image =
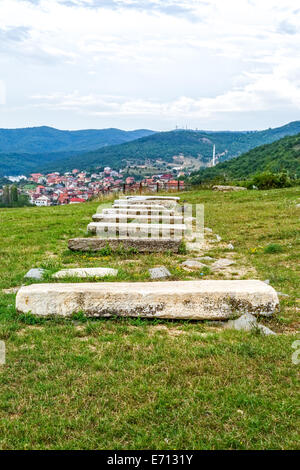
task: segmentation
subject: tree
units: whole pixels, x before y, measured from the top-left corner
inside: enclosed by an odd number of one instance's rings
[[[10,200],[12,204],[17,203],[18,201],[18,190],[16,185],[12,185],[10,189]]]
[[[8,205],[10,204],[10,193],[9,186],[7,185],[5,186],[4,186],[3,190],[3,194],[2,198],[3,204]]]

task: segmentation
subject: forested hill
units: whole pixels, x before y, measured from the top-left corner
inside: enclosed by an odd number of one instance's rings
[[[145,136],[150,135],[155,131],[141,129],[132,131],[125,131],[113,128],[109,129],[68,131],[56,129],[51,127],[44,126],[40,127],[13,129],[0,129],[0,154],[9,154],[13,153],[30,154],[40,154],[56,152],[82,152],[97,149],[103,146],[110,145],[115,145],[130,141]]]
[[[181,154],[187,157],[195,157],[199,159],[203,165],[207,165],[212,159],[212,154],[213,144],[216,144],[216,151],[220,156],[220,161],[230,159],[262,144],[273,142],[287,135],[294,135],[300,132],[300,120],[276,129],[270,129],[262,131],[236,132],[225,131],[223,132],[211,132],[183,130],[156,133],[124,144],[107,147],[80,155],[74,157],[70,159],[63,159],[56,162],[56,169],[59,171],[67,170],[76,167],[83,169],[89,169],[107,165],[117,168],[124,166],[124,162],[137,163],[144,163],[146,159],[153,160],[160,159],[166,161],[172,161],[173,156],[177,156]],[[52,162],[45,169],[54,169]]]
[[[300,178],[300,134],[293,136],[289,136],[282,139],[271,144],[260,146],[232,160],[217,164],[215,167],[204,169],[194,173],[190,178],[192,183],[198,184],[204,181],[212,180],[220,176],[225,177],[225,179],[244,179],[257,173],[268,170],[276,173],[285,170],[289,171],[290,175]]]
[[[52,169],[56,167],[56,160],[70,159],[72,155],[77,155],[77,153],[67,152],[51,152],[53,153],[34,154],[20,153],[0,154],[0,178],[5,175],[9,176],[18,175],[22,174],[27,175],[31,173],[38,172],[46,165],[52,165]]]

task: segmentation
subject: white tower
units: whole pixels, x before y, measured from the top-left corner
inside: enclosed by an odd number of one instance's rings
[[[212,166],[215,166],[216,164],[216,148],[214,143],[213,148],[213,153]]]

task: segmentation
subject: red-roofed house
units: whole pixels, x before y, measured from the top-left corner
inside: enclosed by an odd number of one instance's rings
[[[75,197],[70,199],[70,204],[74,204],[86,202],[86,200],[82,198]]]
[[[58,200],[58,204],[62,205],[67,204],[68,204],[69,200],[69,198],[67,194],[60,194]]]

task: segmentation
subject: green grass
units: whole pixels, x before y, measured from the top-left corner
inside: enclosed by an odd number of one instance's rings
[[[298,449],[299,436],[297,426],[298,367],[292,364],[292,344],[297,338],[299,310],[299,210],[295,206],[300,197],[299,187],[265,192],[244,192],[227,194],[199,191],[181,194],[181,198],[189,202],[205,204],[206,225],[220,235],[225,243],[234,243],[237,266],[246,266],[244,277],[253,277],[252,267],[257,278],[270,280],[272,286],[290,296],[281,298],[281,308],[276,318],[263,321],[279,333],[277,337],[263,337],[255,333],[243,333],[219,329],[218,324],[206,322],[175,322],[135,319],[87,320],[80,311],[69,320],[47,320],[15,313],[15,295],[0,293],[0,339],[5,341],[7,353],[6,366],[0,366],[0,449]],[[116,280],[131,281],[148,280],[148,267],[164,265],[170,269],[173,279],[203,278],[200,271],[189,273],[178,267],[180,262],[192,256],[184,253],[175,256],[169,253],[161,255],[72,253],[67,250],[67,238],[83,236],[98,203],[44,208],[5,209],[0,211],[0,289],[22,284],[24,274],[32,267],[45,267],[48,271],[46,281],[58,268],[82,266],[110,266],[120,269]],[[218,244],[207,253],[216,257],[226,256],[227,250]],[[214,278],[213,273],[205,272],[204,278]]]

